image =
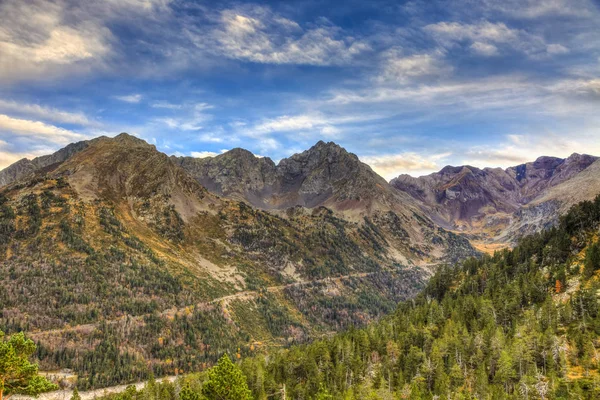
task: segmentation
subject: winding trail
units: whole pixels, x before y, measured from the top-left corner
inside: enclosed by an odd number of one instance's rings
[[[316,283],[332,283],[339,284],[345,279],[357,277],[362,278],[381,272],[363,272],[334,277],[329,277],[316,280],[301,280],[288,284],[266,287],[265,290],[269,293],[278,293],[288,288],[295,287],[299,287]],[[222,308],[226,308],[232,301],[241,300],[251,300],[259,296],[262,291],[242,291],[236,293],[224,296],[205,302],[197,304],[196,307],[200,307],[208,305],[218,305]],[[57,329],[28,333],[29,336],[35,339],[48,335],[59,335],[68,332],[73,332],[90,333],[97,327],[99,323],[91,323]],[[92,400],[109,394],[113,394],[123,392],[129,385],[125,384],[110,387],[92,390],[83,392],[79,392],[82,400]],[[39,400],[70,400],[72,394],[72,390],[58,390],[42,394],[36,398]],[[127,320],[132,321],[143,321],[143,318],[150,314],[131,317],[132,316],[126,316],[102,322],[112,324]],[[185,312],[185,308],[164,310],[160,314],[164,316],[171,316],[176,314]],[[11,400],[32,400],[35,398],[28,396],[16,395],[11,397]],[[172,382],[176,380],[177,376],[162,377],[156,381],[168,381]],[[143,388],[147,381],[143,381],[132,384],[138,390]]]
[[[335,277],[331,277],[315,280],[301,280],[291,283],[282,285],[266,287],[265,290],[270,293],[277,293],[292,287],[299,287],[316,283],[322,283],[329,282],[338,284],[345,279],[357,277],[366,277],[381,272],[368,272],[356,273]],[[59,335],[69,332],[91,333],[101,322],[96,323],[84,324],[73,326],[69,326],[62,328],[40,331],[29,332],[28,336],[34,339],[39,339],[43,337]],[[243,291],[213,299],[209,301],[196,304],[194,307],[204,307],[208,305],[219,305],[223,308],[228,306],[232,301],[239,300],[251,300],[258,297],[262,291]],[[114,324],[125,321],[134,322],[142,322],[144,318],[153,314],[146,314],[135,316],[128,316],[128,315],[113,319],[100,321],[108,324]],[[184,313],[187,307],[177,309],[171,308],[158,313],[162,316],[168,317]]]

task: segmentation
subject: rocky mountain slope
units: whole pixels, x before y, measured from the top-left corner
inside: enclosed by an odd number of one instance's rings
[[[587,175],[588,180],[594,181],[593,172],[586,170],[596,163],[597,157],[586,155],[574,154],[565,159],[550,157],[540,157],[536,161],[505,169],[489,168],[481,169],[469,166],[453,167],[449,166],[436,173],[417,178],[403,174],[389,183],[400,191],[408,193],[415,199],[421,202],[421,208],[438,223],[448,229],[456,230],[470,234],[473,239],[507,244],[514,243],[519,236],[537,231],[555,223],[559,215],[558,210],[566,211],[569,207],[581,201],[593,198],[600,190],[572,191],[568,182],[575,182]]]
[[[64,148],[50,155],[41,156],[30,160],[25,158],[20,160],[6,168],[0,171],[0,187],[4,186],[29,176],[42,169],[47,168],[60,163],[71,157],[74,154],[84,149],[89,145],[89,141],[82,141],[76,143],[70,144]]]
[[[437,227],[414,206],[381,208],[387,200],[399,198],[389,187],[373,197],[368,197],[370,169],[351,170],[359,182],[343,175],[343,159],[357,160],[339,150],[323,150],[291,160],[283,177],[297,174],[306,178],[279,182],[284,189],[314,208],[300,206],[272,212],[251,207],[247,202],[224,198],[210,192],[181,167],[146,142],[124,133],[114,138],[98,138],[77,147],[77,151],[58,151],[57,161],[21,175],[0,189],[0,324],[9,332],[27,330],[40,345],[38,355],[45,369],[69,367],[78,373],[82,389],[146,378],[152,370],[157,376],[201,369],[225,350],[248,354],[269,346],[305,341],[336,330],[367,323],[391,310],[397,301],[414,296],[432,271],[430,265],[475,254],[467,240]],[[348,211],[348,204],[359,204],[351,218],[321,205],[326,203]],[[356,185],[357,195],[350,200],[351,184]],[[295,185],[303,189],[299,192],[287,189]],[[101,372],[111,367],[110,376]],[[334,180],[320,182],[323,176]],[[374,185],[385,184],[379,178]]]
[[[275,212],[285,210],[289,212],[324,207],[334,211],[337,216],[345,220],[362,223],[366,217],[386,232],[387,240],[397,249],[398,261],[405,263],[415,258],[456,259],[454,253],[461,254],[465,248],[463,240],[447,231],[438,227],[420,209],[417,201],[405,193],[394,189],[368,166],[360,161],[358,157],[332,142],[327,143],[320,141],[310,149],[282,160],[276,166],[271,159],[257,157],[245,150],[235,149],[214,157],[201,158],[183,157],[171,157],[173,161],[184,169],[212,193],[232,199],[243,200],[255,207]],[[300,207],[293,211],[290,207]]]
[[[314,146],[303,152],[281,160],[277,165],[268,158],[260,158],[243,149],[234,149],[218,156],[204,158],[182,157],[171,157],[174,161],[193,176],[210,191],[218,195],[246,200],[253,206],[264,209],[283,209],[296,206],[311,208],[322,206],[350,214],[354,211],[367,215],[378,210],[409,208],[415,206],[415,202],[408,196],[393,190],[383,178],[375,173],[369,166],[361,162],[358,157],[332,142],[327,143],[320,141]]]

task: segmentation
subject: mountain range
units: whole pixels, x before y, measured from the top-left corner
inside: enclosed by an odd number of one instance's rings
[[[508,246],[521,235],[551,226],[573,203],[592,198],[600,192],[597,175],[600,161],[596,157],[575,154],[566,159],[548,157],[504,170],[496,168],[446,167],[439,172],[419,178],[402,175],[388,183],[354,155],[334,143],[319,142],[308,150],[275,163],[238,148],[214,157],[200,158],[167,156],[139,138],[123,133],[113,138],[103,137],[72,144],[48,156],[21,160],[0,172],[0,322],[9,331],[26,330],[37,341],[43,369],[70,367],[79,375],[82,389],[146,378],[148,361],[156,374],[170,374],[200,368],[226,350],[246,355],[268,346],[302,342],[345,328],[363,325],[392,311],[398,301],[411,298],[421,289],[438,264],[457,262],[491,248]],[[98,365],[110,365],[120,359],[119,370],[110,376],[99,373]]]
[[[219,159],[233,164],[211,183],[205,178],[181,167],[181,161],[169,157],[147,143],[126,133],[112,138],[103,137],[72,145],[47,157],[20,161],[0,173],[5,184],[0,191],[0,322],[8,332],[24,330],[38,342],[42,369],[66,367],[76,371],[82,389],[147,378],[149,362],[154,373],[164,375],[201,368],[203,364],[213,362],[224,350],[236,349],[244,355],[265,347],[306,341],[333,331],[364,324],[390,312],[400,300],[415,296],[437,264],[454,261],[477,254],[467,239],[438,226],[422,212],[409,195],[396,191],[364,164],[337,145],[320,143],[291,161],[279,163],[274,175],[262,174],[260,182],[231,175],[235,172],[251,175],[257,171],[241,165],[245,157],[234,157],[238,150]],[[272,208],[256,207],[244,197],[264,189],[272,195],[261,204],[278,204]],[[112,365],[118,360],[119,369],[113,374],[100,374],[100,365]],[[270,161],[252,158],[248,161],[259,165]],[[349,167],[357,180],[344,173]]]

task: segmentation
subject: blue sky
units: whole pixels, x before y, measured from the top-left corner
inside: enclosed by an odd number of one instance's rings
[[[335,141],[357,155],[388,179],[403,173],[418,175],[438,170],[445,165],[510,166],[544,155],[567,156],[574,152],[600,154],[600,4],[595,0],[497,0],[220,2],[177,0],[60,0],[54,1],[0,0],[0,168],[24,157],[46,154],[74,141],[125,131],[140,136],[168,154],[207,156],[239,146],[276,160],[306,149],[319,140]]]

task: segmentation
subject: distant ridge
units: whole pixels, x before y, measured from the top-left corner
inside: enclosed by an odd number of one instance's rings
[[[547,205],[545,211],[535,216],[535,220],[526,221],[528,205],[536,203],[537,199],[545,198],[544,202],[552,202],[560,196],[554,188],[576,177],[598,161],[597,157],[575,153],[565,159],[543,156],[534,161],[505,169],[497,168],[487,168],[481,169],[470,166],[448,166],[436,173],[416,178],[404,174],[390,181],[390,184],[397,189],[407,193],[420,202],[422,209],[437,222],[449,229],[454,229],[470,234],[479,239],[510,244],[523,234],[535,232],[555,223],[558,217],[554,206]],[[588,193],[574,196],[558,208],[565,210],[580,201],[591,199],[600,192],[593,190]],[[549,192],[556,193],[548,197]]]

